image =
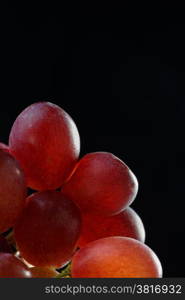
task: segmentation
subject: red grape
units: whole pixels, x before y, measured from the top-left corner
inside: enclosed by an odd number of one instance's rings
[[[5,151],[9,153],[9,146],[3,143],[0,143],[0,149]]]
[[[2,252],[7,253],[11,253],[12,252],[10,247],[6,239],[3,235],[0,235],[0,254]]]
[[[31,273],[27,267],[26,265],[13,255],[11,254],[4,253],[0,253],[0,278],[29,278],[31,277]]]
[[[63,109],[58,106],[48,102],[39,102],[27,107],[16,119],[11,130],[9,141],[9,146],[12,153],[20,162],[26,176],[28,186],[36,190],[46,190],[55,189],[61,186],[69,176],[73,169],[78,158],[80,150],[80,140],[78,131],[75,124],[71,118]]]
[[[36,267],[32,267],[31,269],[30,267],[30,271],[31,273],[33,278],[55,278],[58,274],[59,276],[59,271],[58,273],[55,269],[51,268]]]
[[[162,277],[162,269],[160,261],[156,255],[149,247],[142,243],[134,239],[126,237],[109,237],[101,239],[91,242],[84,247],[77,251],[72,260],[72,277],[81,277],[88,278],[93,277],[102,278],[100,277],[109,278],[135,278]]]
[[[97,215],[88,214],[82,215],[82,231],[78,242],[78,246],[81,247],[92,241],[102,238],[110,236],[124,236],[134,238],[144,243],[145,239],[145,230],[142,221],[138,215],[133,209],[129,207],[120,213],[116,215],[108,217]]]
[[[47,191],[45,192],[39,192],[34,194],[29,197],[25,207],[19,219],[14,228],[15,237],[21,256],[29,263],[35,266],[42,267],[53,267],[55,268],[60,267],[66,263],[71,257],[76,247],[76,244],[80,234],[81,224],[81,216],[78,207],[70,200],[63,196],[60,192],[54,191]]]
[[[107,215],[112,215],[118,213],[131,204],[136,196],[138,189],[138,183],[135,176],[125,163],[111,153],[101,152],[94,152],[86,155],[79,161],[73,174],[63,187],[62,189],[62,193],[67,196],[77,204],[84,213],[99,213]]]
[[[19,164],[11,155],[4,151],[0,149],[0,233],[5,231],[14,225],[25,204],[26,190],[25,180],[23,172],[20,168]]]

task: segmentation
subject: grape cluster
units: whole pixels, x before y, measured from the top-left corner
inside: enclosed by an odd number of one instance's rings
[[[127,165],[113,154],[106,152],[96,152],[87,154],[79,159],[80,149],[80,138],[77,127],[71,117],[60,107],[49,102],[37,102],[26,108],[16,119],[10,133],[8,146],[0,143],[0,277],[66,277],[61,275],[66,265],[70,271],[67,277],[162,277],[161,263],[154,252],[145,243],[145,230],[142,221],[135,211],[129,207],[136,197],[138,190],[138,182],[136,177]]]

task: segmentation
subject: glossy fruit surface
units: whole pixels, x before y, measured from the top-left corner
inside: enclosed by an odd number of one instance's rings
[[[3,235],[0,235],[0,254],[2,252],[7,253],[11,253],[12,252],[10,247],[6,239]]]
[[[28,199],[25,207],[14,229],[15,237],[21,257],[23,257],[26,261],[34,266],[45,267],[53,267],[55,268],[60,267],[66,263],[71,257],[75,249],[77,241],[79,237],[81,228],[81,217],[80,212],[76,205],[70,200],[63,196],[60,192],[54,191],[47,191],[33,194]]]
[[[56,269],[48,268],[36,267],[29,268],[33,278],[54,278],[60,273],[55,270]]]
[[[78,158],[80,150],[80,140],[77,128],[74,122],[68,114],[63,109],[56,105],[49,102],[39,102],[27,107],[16,119],[12,127],[9,139],[9,146],[12,153],[20,162],[25,173],[28,186],[36,190],[43,190],[56,189],[62,185],[70,174]]]
[[[129,238],[125,237],[109,237],[101,239],[91,242],[84,247],[79,250],[74,256],[72,260],[72,277],[80,278],[81,277],[88,278],[92,277],[103,278],[145,278],[152,277],[157,278],[162,277],[162,269],[161,264],[159,260],[155,254],[149,247],[142,243],[134,239]]]
[[[144,243],[145,239],[145,231],[143,223],[141,219],[138,215],[133,209],[129,207],[120,213],[116,215],[108,217],[97,215],[88,214],[82,215],[82,231],[78,243],[79,247],[85,246],[89,242],[102,238],[112,236],[121,236],[130,237],[138,240]]]
[[[31,273],[24,263],[22,262],[17,258],[14,255],[5,253],[0,253],[0,278],[31,278]]]
[[[138,189],[138,183],[135,176],[125,163],[111,153],[103,152],[95,152],[86,155],[79,161],[75,170],[72,176],[69,180],[63,187],[61,191],[64,195],[66,195],[77,204],[84,213],[98,213],[106,215],[112,215],[118,213],[132,203],[136,196]]]
[[[25,204],[26,192],[26,188],[24,175],[20,167],[18,162],[9,154],[5,150],[0,150],[0,233],[4,232],[14,225]]]

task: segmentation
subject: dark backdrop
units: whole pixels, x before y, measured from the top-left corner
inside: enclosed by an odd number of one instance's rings
[[[95,151],[110,151],[125,161],[131,168],[138,178],[140,185],[138,196],[133,205],[145,224],[147,237],[146,242],[158,255],[163,265],[165,277],[177,277],[184,276],[184,255],[185,251],[184,240],[185,227],[184,204],[185,199],[184,182],[185,161],[184,157],[185,147],[183,143],[185,127],[185,47],[184,43],[185,25],[181,19],[175,22],[173,18],[163,17],[137,17],[131,13],[127,19],[127,12],[123,16],[107,14],[82,14],[75,18],[72,14],[65,22],[60,11],[51,10],[26,8],[22,11],[19,6],[17,9],[8,9],[2,29],[1,42],[2,51],[1,58],[2,65],[0,124],[0,140],[7,143],[10,128],[15,118],[27,105],[40,100],[52,101],[66,110],[75,120],[80,132],[82,144],[81,155]]]

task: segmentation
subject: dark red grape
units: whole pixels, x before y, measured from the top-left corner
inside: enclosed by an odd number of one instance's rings
[[[98,213],[106,215],[112,215],[118,213],[132,203],[136,196],[138,189],[138,183],[135,176],[125,163],[111,153],[101,152],[96,152],[85,155],[78,163],[71,177],[61,190],[62,193],[67,196],[77,204],[84,213]]]
[[[77,128],[74,122],[68,114],[63,109],[56,105],[48,102],[39,102],[27,107],[17,118],[12,127],[9,139],[9,146],[12,153],[20,162],[26,176],[28,186],[36,190],[44,190],[55,189],[61,186],[66,180],[72,171],[78,158],[80,150],[80,140]]]
[[[138,215],[133,209],[129,207],[122,212],[116,215],[108,217],[98,215],[86,214],[82,215],[82,231],[78,243],[79,247],[81,247],[92,241],[102,238],[110,236],[122,236],[134,238],[144,243],[145,239],[145,230],[142,221]]]
[[[0,253],[0,278],[31,278],[31,273],[27,267],[26,265],[13,255],[11,254],[4,253]]]
[[[17,223],[14,228],[15,237],[21,257],[23,257],[26,261],[34,266],[43,267],[51,267],[55,268],[60,267],[66,263],[71,257],[75,250],[78,238],[79,238],[81,226],[81,218],[80,211],[72,201],[63,196],[60,192],[54,191],[47,191],[34,194],[29,197],[25,207]]]
[[[157,278],[162,277],[162,269],[160,261],[156,255],[149,247],[142,243],[134,239],[126,237],[108,237],[106,238],[102,238],[87,244],[86,246],[81,248],[74,256],[72,260],[72,277],[81,277],[88,278],[93,277],[102,278],[145,278],[152,277]]]
[[[9,154],[3,150],[0,150],[0,233],[4,232],[14,225],[25,204],[26,192],[26,188],[24,175],[20,167],[18,162]]]

